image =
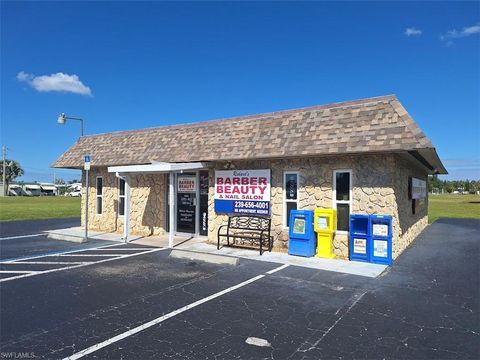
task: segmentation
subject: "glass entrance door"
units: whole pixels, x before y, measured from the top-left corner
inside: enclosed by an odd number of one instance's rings
[[[195,174],[177,174],[177,184],[176,223],[176,231],[179,232],[195,234],[196,232],[196,207],[197,203],[196,199],[197,185],[197,178]]]
[[[199,194],[200,198],[199,199],[200,203],[199,210],[199,234],[204,236],[208,236],[208,202],[209,180],[209,176],[208,171],[199,171],[199,183],[200,189]]]

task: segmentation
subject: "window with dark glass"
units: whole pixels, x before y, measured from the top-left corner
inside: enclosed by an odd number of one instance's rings
[[[336,175],[336,200],[339,201],[349,201],[350,189],[350,173],[348,172],[337,172]]]
[[[125,180],[121,179],[119,179],[119,186],[118,205],[118,215],[123,216],[124,216],[125,212]]]
[[[285,227],[289,227],[290,211],[298,209],[298,173],[292,172],[284,172],[284,190],[285,194],[284,209],[284,221]]]
[[[342,231],[349,231],[349,219],[351,204],[350,194],[351,188],[351,173],[348,171],[335,171],[334,174],[335,203],[335,207],[337,211],[337,230]]]
[[[103,207],[103,178],[101,177],[97,177],[96,180],[96,214],[100,215],[101,213],[102,215]]]

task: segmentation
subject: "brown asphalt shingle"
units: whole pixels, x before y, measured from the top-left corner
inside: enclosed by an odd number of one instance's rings
[[[105,166],[139,164],[147,164],[152,161],[173,162],[184,162],[308,156],[341,153],[352,153],[392,151],[405,151],[428,148],[434,148],[432,144],[408,114],[394,95],[385,96],[327,105],[226,119],[129,131],[117,132],[82,137],[52,165],[56,168],[79,168],[83,166],[83,156],[89,153],[92,157],[92,166]]]

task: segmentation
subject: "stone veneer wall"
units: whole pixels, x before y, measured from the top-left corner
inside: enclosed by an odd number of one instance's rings
[[[155,235],[161,235],[165,233],[166,212],[165,196],[166,176],[162,174],[157,174],[153,175],[141,175],[129,176],[129,182],[131,187],[130,224],[130,234],[146,236]],[[94,168],[90,171],[89,204],[89,229],[98,231],[119,232],[123,232],[123,216],[118,216],[118,178],[112,173],[108,173],[106,168]],[[103,211],[101,215],[96,215],[96,176],[103,176]],[[85,177],[85,172],[83,172],[82,211],[82,226],[84,225]]]
[[[412,211],[412,200],[408,200],[408,179],[411,176],[427,181],[427,176],[421,168],[415,166],[400,157],[395,157],[394,178],[394,187],[396,198],[397,214],[396,220],[393,224],[394,228],[394,232],[397,236],[393,244],[393,257],[396,258],[406,249],[425,228],[428,224],[428,191],[427,198],[421,200],[414,215]]]
[[[313,209],[317,207],[329,208],[333,206],[332,202],[333,170],[352,170],[352,213],[359,213],[393,215],[393,255],[395,259],[427,224],[426,216],[427,200],[420,208],[416,215],[411,215],[411,200],[408,200],[408,177],[412,175],[421,178],[426,178],[425,173],[394,155],[337,156],[299,159],[261,160],[225,162],[215,163],[215,169],[271,169],[271,198],[272,228],[274,236],[274,247],[285,249],[288,245],[288,233],[283,224],[283,171],[299,171],[299,209]],[[227,215],[215,215],[214,210],[214,169],[210,169],[209,207],[209,242],[216,242],[217,228],[227,220]],[[334,241],[334,252],[337,258],[348,258],[348,234],[336,234]]]
[[[384,214],[393,216],[393,257],[397,257],[427,225],[428,198],[421,203],[416,214],[412,214],[411,200],[408,200],[408,179],[411,175],[425,180],[426,176],[424,171],[396,155],[337,156],[296,159],[236,161],[214,163],[209,172],[209,203],[208,236],[210,242],[216,242],[217,228],[227,220],[227,216],[214,214],[214,169],[253,169],[267,168],[272,170],[271,186],[272,218],[272,228],[274,236],[274,246],[278,248],[286,248],[288,244],[288,232],[283,225],[283,171],[299,171],[299,209],[332,208],[332,198],[333,170],[352,169],[352,213]],[[166,174],[129,176],[131,186],[130,233],[144,236],[165,234],[166,222]],[[115,232],[123,232],[123,217],[117,215],[118,197],[118,178],[104,168],[94,168],[90,171],[89,216],[89,228],[93,230]],[[334,253],[339,258],[348,258],[348,236],[344,234],[336,234],[334,242]],[[103,176],[103,215],[96,215],[95,180],[97,176]],[[83,187],[82,200],[82,226],[84,222],[84,211],[85,187]]]

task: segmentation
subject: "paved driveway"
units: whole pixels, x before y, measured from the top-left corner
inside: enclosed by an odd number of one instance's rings
[[[169,258],[169,249],[143,253],[130,257],[120,257],[82,267],[1,282],[1,350],[3,354],[26,352],[45,358],[109,358],[240,359],[412,358],[477,359],[479,354],[479,238],[480,222],[473,220],[439,220],[425,231],[388,272],[376,279],[242,259],[239,266],[220,265]],[[108,256],[109,250],[97,251]],[[97,253],[91,249],[84,254]]]
[[[0,238],[25,235],[35,234],[39,233],[43,231],[64,228],[80,226],[80,218],[58,218],[56,219],[35,220],[23,221],[12,221],[0,222]]]

